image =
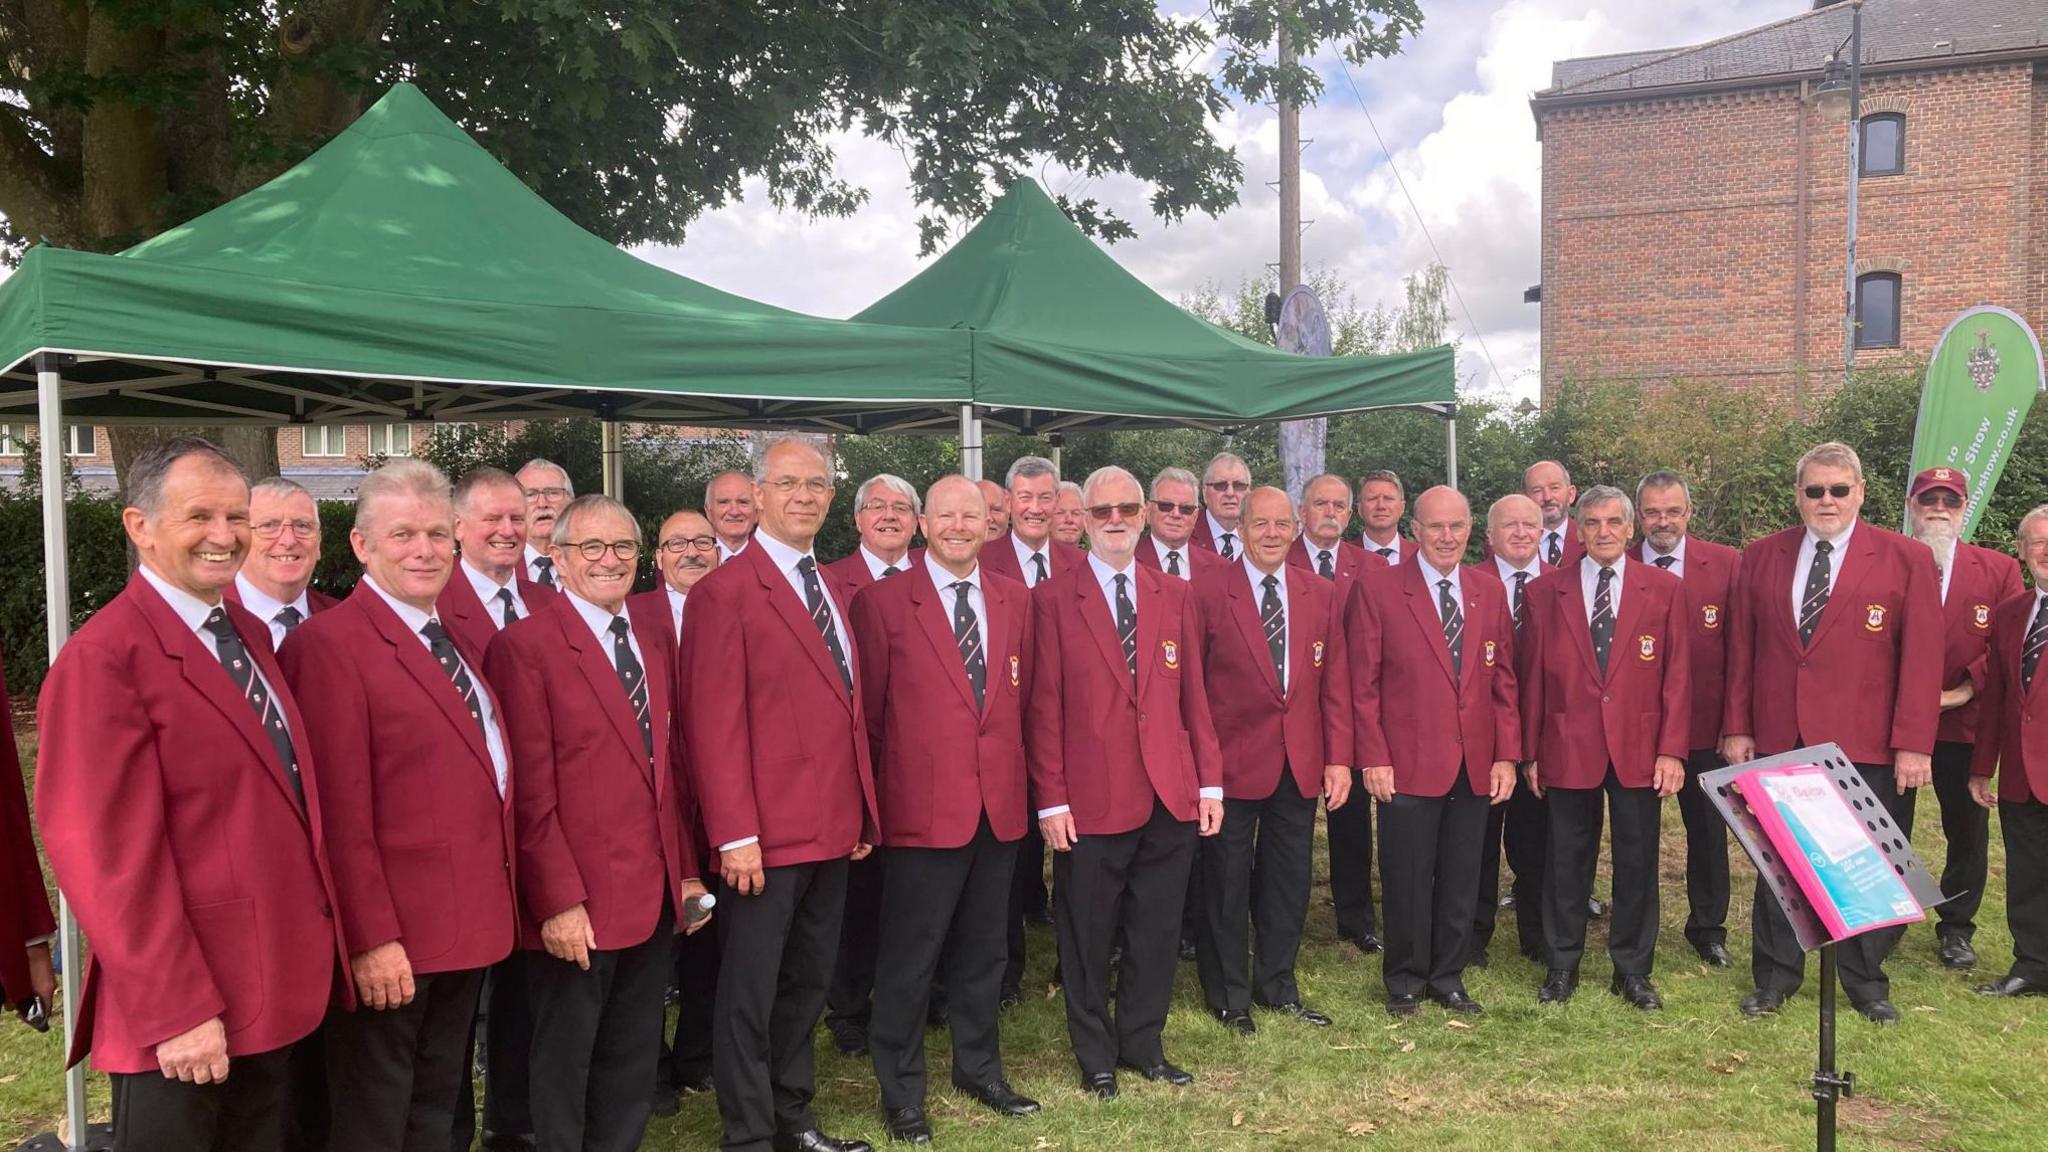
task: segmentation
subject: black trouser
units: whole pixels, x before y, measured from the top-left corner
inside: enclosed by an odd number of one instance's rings
[[[1687,759],[1685,783],[1678,794],[1678,805],[1684,828],[1686,843],[1686,883],[1688,915],[1684,930],[1686,938],[1698,949],[1711,944],[1725,944],[1727,915],[1730,902],[1730,873],[1727,825],[1699,780],[1700,774],[1726,767],[1726,762],[1713,748],[1693,750]]]
[[[452,1148],[457,1152],[469,1152],[475,1135],[476,1121],[471,1075],[477,1030],[483,1032],[485,1075],[483,1129],[494,1136],[518,1137],[532,1135],[529,1058],[533,1039],[526,970],[528,953],[516,948],[508,957],[486,971],[482,996],[484,1010],[480,1023],[472,1025],[454,1108]]]
[[[1020,989],[1027,958],[1026,917],[1043,915],[1051,902],[1044,875],[1046,849],[1039,826],[1033,821],[1018,846],[1009,901],[1007,925],[1007,960],[1002,979],[1004,989]]]
[[[1753,939],[1752,968],[1755,986],[1790,996],[1803,984],[1805,956],[1777,900],[1760,876],[1755,888],[1752,916]],[[1889,997],[1889,982],[1881,964],[1903,932],[1903,926],[1894,926],[1863,933],[1842,942],[1836,947],[1841,985],[1855,1006]],[[1878,798],[1904,838],[1910,841],[1915,797],[1911,789],[1903,796],[1896,794],[1892,764],[1855,764],[1871,793]]]
[[[284,1139],[290,1047],[265,1053],[233,1056],[228,1079],[203,1086],[165,1077],[160,1071],[111,1075],[114,1152],[273,1152]]]
[[[414,1000],[395,1009],[377,1010],[361,1005],[353,1012],[331,1011],[324,1027],[330,1126],[327,1147],[333,1152],[440,1152],[446,1147],[484,972],[483,968],[416,975]]]
[[[754,896],[735,895],[719,904],[723,949],[714,1019],[714,1074],[725,1149],[766,1150],[776,1132],[802,1132],[816,1127],[810,1105],[815,1092],[813,1034],[825,1005],[840,933],[849,862],[844,858],[764,869],[764,889]]]
[[[943,963],[953,1052],[953,1079],[978,1086],[1003,1078],[997,1017],[1006,948],[1004,927],[1018,844],[998,842],[984,815],[971,842],[956,849],[890,848],[881,901],[881,934],[869,1046],[885,1112],[926,1104],[925,1026],[937,975]]]
[[[1172,992],[1181,914],[1198,836],[1196,823],[1179,821],[1155,798],[1150,818],[1136,830],[1112,835],[1080,835],[1069,852],[1055,854],[1056,926],[1070,1042],[1083,1075],[1112,1072],[1119,1062],[1143,1068],[1164,1061],[1162,1035]],[[1114,1020],[1110,1011],[1110,953],[1120,934],[1124,949],[1117,981]]]
[[[863,860],[849,862],[843,913],[832,978],[828,990],[826,1020],[829,1026],[853,1025],[865,1031],[869,1023],[877,968],[878,934],[881,911],[885,852],[878,849]]]
[[[2013,938],[2014,962],[2009,974],[2039,986],[2048,986],[2048,805],[2036,799],[2024,801],[2003,801],[1998,805],[2006,853],[2006,890],[2009,927]],[[2003,771],[2023,771],[2016,758]]]
[[[1396,793],[1392,801],[1380,806],[1379,825],[1384,931],[1383,979],[1390,996],[1463,992],[1462,972],[1467,961],[1489,797],[1474,793],[1461,766],[1456,782],[1444,797],[1425,797]]]
[[[1330,885],[1338,934],[1343,939],[1354,940],[1365,933],[1378,933],[1372,890],[1373,848],[1373,824],[1372,807],[1359,769],[1352,769],[1350,795],[1357,799],[1326,815]]]
[[[531,1106],[539,1152],[631,1152],[639,1146],[651,1113],[650,1086],[658,1053],[675,927],[672,903],[665,895],[656,925],[650,938],[627,948],[591,951],[589,970],[540,952],[529,952],[527,970],[532,1015]]]
[[[1658,920],[1658,858],[1661,800],[1653,787],[1624,787],[1610,766],[1601,787],[1589,789],[1546,788],[1550,847],[1544,870],[1543,909],[1549,968],[1577,972],[1584,949],[1590,898],[1598,862],[1603,798],[1611,814],[1613,894],[1608,951],[1618,975],[1647,976],[1652,971]]]
[[[1939,806],[1940,818],[1948,849],[1940,880],[1940,889],[1947,899],[1936,907],[1938,936],[1956,935],[1967,941],[1974,936],[1975,922],[1988,876],[1989,812],[1972,799],[1968,785],[1974,744],[1944,741],[1936,743],[1932,758],[1932,784]]]
[[[663,1040],[656,1072],[657,1098],[687,1084],[700,1083],[712,1075],[712,1021],[719,968],[721,917],[715,915],[710,923],[694,934],[676,936],[673,979],[679,994],[677,1018],[672,1042]],[[708,889],[723,903],[726,892],[715,875],[706,880]]]
[[[1295,966],[1308,906],[1317,797],[1303,797],[1291,773],[1283,768],[1275,790],[1266,800],[1224,800],[1224,821],[1217,835],[1200,841],[1196,863],[1203,897],[1197,944],[1198,973],[1207,1004],[1212,1010],[1247,1011],[1254,1000],[1266,1006],[1299,1002]],[[1353,801],[1364,805],[1370,798],[1359,792]]]
[[[287,1062],[287,1100],[281,1152],[321,1152],[326,1146],[330,1122],[325,1037],[325,1022],[320,1029],[290,1047]],[[469,1152],[466,1142],[456,1152]]]
[[[1480,863],[1478,896],[1475,901],[1471,949],[1475,956],[1487,952],[1497,923],[1502,855],[1514,875],[1511,890],[1515,898],[1515,914],[1519,947],[1526,953],[1543,955],[1542,887],[1549,834],[1547,807],[1525,787],[1518,787],[1506,803],[1489,807]]]

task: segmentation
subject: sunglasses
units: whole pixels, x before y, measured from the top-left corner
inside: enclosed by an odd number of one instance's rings
[[[1916,498],[1918,504],[1923,507],[1945,507],[1951,509],[1960,509],[1965,502],[1960,495],[1946,489],[1936,489],[1922,492]]]
[[[1826,496],[1830,496],[1838,500],[1846,499],[1854,489],[1854,485],[1850,484],[1818,485],[1806,485],[1803,489],[1804,496],[1810,500],[1819,500]]]
[[[1221,492],[1249,492],[1250,482],[1241,480],[1218,480],[1208,482],[1207,487],[1214,491]]]
[[[1156,500],[1152,503],[1161,514],[1178,514],[1184,516],[1191,516],[1195,514],[1199,506],[1195,504],[1185,504],[1162,500]]]
[[[1143,511],[1143,504],[1139,502],[1124,503],[1092,506],[1086,509],[1091,518],[1099,522],[1111,520],[1113,516],[1128,520],[1135,520]]]

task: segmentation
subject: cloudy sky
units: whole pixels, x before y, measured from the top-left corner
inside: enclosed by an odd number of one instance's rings
[[[1536,306],[1523,304],[1522,291],[1539,280],[1540,149],[1527,103],[1530,93],[1547,86],[1554,59],[1674,46],[1706,40],[1803,12],[1808,0],[1422,0],[1426,27],[1399,58],[1351,68],[1357,98],[1332,54],[1319,61],[1327,85],[1319,104],[1304,111],[1303,217],[1314,221],[1303,237],[1304,263],[1337,271],[1363,305],[1398,302],[1401,278],[1432,260],[1425,222],[1471,315],[1452,304],[1461,344],[1461,377],[1470,388],[1533,396],[1539,360]],[[756,189],[747,201],[700,219],[682,247],[643,249],[640,255],[715,286],[797,310],[843,317],[918,271],[915,209],[902,157],[883,144],[852,138],[838,148],[843,173],[872,192],[870,204],[852,219],[813,220],[776,211]],[[1213,281],[1227,292],[1277,258],[1277,126],[1270,107],[1238,108],[1212,128],[1242,159],[1247,182],[1237,207],[1218,218],[1197,215],[1170,227],[1148,214],[1143,185],[1123,177],[1086,181],[1054,168],[1042,174],[1051,191],[1097,198],[1139,227],[1140,236],[1112,246],[1111,254],[1155,289],[1173,299]],[[1366,121],[1359,96],[1393,155],[1392,169]],[[1168,10],[1200,14],[1205,4],[1161,0]],[[1421,222],[1393,177],[1396,168],[1421,209]]]

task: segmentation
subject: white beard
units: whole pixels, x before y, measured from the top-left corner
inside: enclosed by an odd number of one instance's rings
[[[1938,568],[1945,572],[1953,560],[1958,541],[1953,524],[1928,524],[1916,532],[1914,537],[1930,548],[1934,555]]]

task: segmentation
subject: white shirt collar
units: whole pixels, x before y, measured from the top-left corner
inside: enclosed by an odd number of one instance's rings
[[[426,624],[437,618],[431,613],[425,612],[394,597],[377,583],[374,578],[365,573],[362,579],[363,583],[377,593],[399,618],[409,631],[418,634]]]
[[[610,642],[610,629],[614,614],[582,598],[564,587],[562,591],[582,619],[599,640]],[[628,607],[623,602],[616,616],[631,621]]]
[[[1419,548],[1415,553],[1412,561],[1417,567],[1426,585],[1433,596],[1440,591],[1438,587],[1439,582],[1446,579],[1450,580],[1452,595],[1462,603],[1462,565],[1454,565],[1449,573],[1441,573],[1423,558]]]
[[[1105,590],[1112,590],[1114,578],[1120,574],[1129,577],[1128,585],[1134,598],[1136,594],[1137,576],[1135,561],[1120,570],[1112,567],[1097,554],[1090,552],[1087,558],[1097,581]]]
[[[871,577],[877,580],[881,579],[884,570],[893,567],[900,571],[906,571],[909,567],[909,558],[908,553],[892,565],[884,561],[862,544],[857,551],[867,564]]]
[[[529,542],[523,545],[523,560],[526,570],[530,573],[535,561],[541,559],[549,559],[552,564],[552,557],[546,557]]]
[[[953,585],[963,580],[970,584],[977,593],[983,591],[981,570],[978,564],[965,576],[957,576],[940,565],[927,550],[924,558],[924,566],[938,591],[951,594]],[[952,606],[951,601],[943,601],[949,612]]]
[[[1241,560],[1241,565],[1247,576],[1255,594],[1263,595],[1263,582],[1267,574],[1259,570],[1246,554]],[[1284,602],[1287,595],[1287,564],[1282,563],[1273,574],[1278,580],[1278,592]]]
[[[1203,515],[1210,529],[1213,542],[1220,543],[1223,536],[1230,535],[1233,539],[1234,544],[1242,542],[1242,535],[1238,528],[1225,528],[1206,508]]]
[[[517,572],[512,573],[502,585],[480,569],[469,563],[466,557],[459,561],[460,565],[472,586],[477,592],[479,599],[489,602],[501,588],[512,590],[517,599],[518,583]]]
[[[1541,563],[1540,556],[1532,556],[1527,564],[1519,567],[1512,564],[1496,551],[1492,556],[1498,572],[1505,582],[1511,580],[1516,573],[1524,574],[1532,580],[1541,573]]]
[[[1359,542],[1360,547],[1378,559],[1389,559],[1398,563],[1410,549],[1406,548],[1403,539],[1397,532],[1392,542],[1383,544],[1374,540],[1369,536],[1362,536]],[[1383,548],[1390,548],[1394,554],[1391,558],[1379,557],[1379,550]]]
[[[1674,565],[1681,568],[1685,565],[1686,544],[1689,539],[1689,535],[1681,537],[1677,545],[1668,553],[1660,553],[1645,540],[1642,550],[1643,562],[1653,564],[1662,556],[1667,554],[1674,559]]]
[[[1307,556],[1313,560],[1319,558],[1320,553],[1327,551],[1331,555],[1333,564],[1340,554],[1343,541],[1341,535],[1337,541],[1326,548],[1303,533],[1299,538],[1301,545],[1304,549]]]
[[[216,606],[208,604],[184,590],[173,585],[144,562],[138,566],[138,571],[164,599],[178,617],[193,633],[199,633]]]
[[[237,572],[235,583],[244,607],[268,625],[284,607],[290,607],[298,611],[301,622],[311,615],[309,599],[303,588],[296,599],[290,602],[279,601],[257,587],[242,574]]]
[[[1801,548],[1811,551],[1820,539],[1829,539],[1835,553],[1841,553],[1846,550],[1858,522],[1857,518],[1852,517],[1842,531],[1834,537],[1822,537],[1809,527],[1805,531]]]
[[[1013,531],[1008,534],[1021,567],[1029,570],[1031,557],[1035,555],[1045,555],[1047,560],[1048,575],[1050,575],[1052,538],[1049,534],[1045,540],[1035,551]]]
[[[778,570],[787,573],[795,571],[797,564],[806,557],[812,557],[815,565],[814,553],[810,549],[800,550],[776,538],[768,532],[762,531],[755,535],[754,540],[762,546],[770,559]]]

